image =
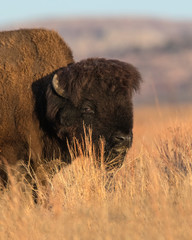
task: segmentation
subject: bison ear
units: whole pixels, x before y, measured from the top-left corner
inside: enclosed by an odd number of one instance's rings
[[[59,79],[58,74],[55,74],[53,77],[52,82],[52,86],[56,93],[60,96],[64,98],[66,98],[66,96],[65,89],[60,86],[60,82]]]
[[[134,92],[136,92],[140,90],[140,85],[142,82],[143,81],[140,73],[135,67],[130,65],[131,66],[130,68],[131,82],[131,87]],[[132,70],[131,68],[132,67]]]

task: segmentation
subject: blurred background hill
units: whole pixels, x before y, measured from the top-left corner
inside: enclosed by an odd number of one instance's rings
[[[29,23],[14,25],[6,29],[11,29],[37,27],[41,27],[58,31],[72,49],[76,61],[89,57],[95,57],[116,58],[131,63],[137,67],[141,73],[144,81],[140,95],[135,98],[135,102],[139,104],[153,104],[158,102],[163,103],[174,103],[192,102],[192,21],[177,21],[158,18],[136,17],[118,17],[98,18],[78,18],[60,19],[37,21]]]
[[[39,0],[27,1],[23,0],[11,1],[10,0],[1,2],[0,21],[0,30],[6,30],[22,28],[37,28],[41,27],[58,31],[72,49],[76,61],[89,57],[98,57],[113,58],[125,61],[131,63],[137,67],[141,73],[144,81],[142,86],[140,95],[135,95],[134,101],[138,104],[175,104],[192,103],[192,0],[186,0],[181,1],[169,0],[156,1],[150,0],[141,1],[137,0],[132,1],[122,0],[97,0],[95,3],[87,0],[76,1],[58,0]]]

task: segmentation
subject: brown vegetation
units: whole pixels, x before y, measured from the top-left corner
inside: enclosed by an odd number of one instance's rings
[[[12,176],[12,186],[0,195],[0,239],[42,239],[157,239],[192,239],[191,224],[192,220],[191,211],[192,174],[191,170],[192,150],[191,124],[192,118],[191,106],[179,106],[175,107],[166,106],[154,108],[147,107],[135,109],[134,145],[128,153],[125,164],[116,174],[110,191],[105,191],[105,175],[103,170],[94,167],[94,157],[88,144],[87,149],[90,155],[80,156],[71,164],[55,175],[49,191],[42,188],[38,190],[41,197],[41,203],[35,205],[30,194],[30,187],[21,182],[16,183]],[[27,188],[29,192],[20,189]]]

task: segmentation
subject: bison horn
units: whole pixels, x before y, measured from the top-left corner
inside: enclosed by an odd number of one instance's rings
[[[64,97],[65,97],[65,90],[62,88],[61,87],[59,83],[58,75],[56,74],[55,74],[52,80],[52,85],[55,91],[59,96]]]

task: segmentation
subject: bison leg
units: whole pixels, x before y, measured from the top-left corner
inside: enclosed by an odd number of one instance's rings
[[[7,186],[8,180],[8,173],[7,169],[8,165],[7,161],[1,154],[0,156],[0,188],[1,190]]]
[[[5,169],[4,170],[4,165],[3,167],[1,163],[0,165],[0,190],[3,190],[1,189],[6,188],[8,180],[8,175]]]

